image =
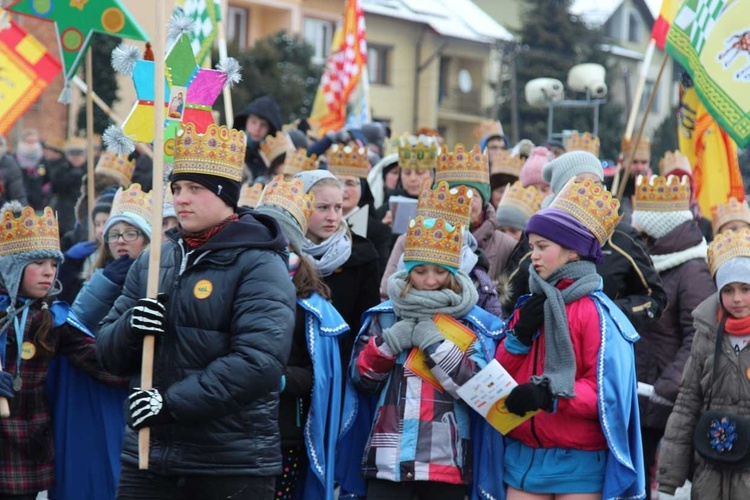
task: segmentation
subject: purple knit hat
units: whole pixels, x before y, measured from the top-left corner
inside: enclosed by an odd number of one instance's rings
[[[526,227],[526,234],[536,234],[558,244],[563,247],[577,252],[582,259],[593,261],[598,265],[603,262],[603,253],[598,240],[588,229],[569,213],[556,208],[546,208],[533,215],[529,220]]]

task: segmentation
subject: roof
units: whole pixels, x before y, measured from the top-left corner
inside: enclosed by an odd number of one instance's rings
[[[444,36],[487,44],[493,44],[498,41],[511,41],[515,39],[513,35],[499,24],[480,8],[470,0],[362,0],[362,7],[366,14],[374,14],[427,25],[437,33]]]
[[[571,13],[580,17],[588,24],[594,26],[600,26],[606,22],[624,2],[624,0],[610,0],[603,2],[600,0],[573,0],[570,10]],[[661,0],[632,0],[636,7],[640,10],[642,15],[648,22],[653,23],[658,16],[661,5]]]

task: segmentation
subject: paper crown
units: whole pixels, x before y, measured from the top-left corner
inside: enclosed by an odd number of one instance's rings
[[[636,186],[633,201],[633,211],[669,212],[684,211],[690,210],[690,187],[689,180],[685,175],[681,178],[676,176],[647,176],[639,175],[636,180]]]
[[[114,197],[110,213],[110,217],[122,214],[126,212],[133,213],[142,217],[147,221],[151,220],[152,214],[152,199],[151,192],[144,192],[140,184],[135,183],[126,188],[121,188],[117,190]]]
[[[423,135],[417,136],[404,135],[399,140],[398,146],[399,164],[399,168],[422,170],[431,170],[435,168],[437,164],[437,158],[440,151],[440,146],[435,138]]]
[[[722,226],[730,222],[738,221],[747,223],[750,226],[750,207],[746,200],[741,202],[734,197],[730,197],[726,203],[720,204],[712,208],[712,227],[714,235],[718,233]]]
[[[400,142],[400,138],[394,135],[391,137],[386,139],[384,142],[382,158],[384,158],[393,154],[398,154],[398,150]]]
[[[520,173],[525,161],[525,160],[518,155],[512,155],[510,151],[506,150],[499,150],[499,151],[491,153],[489,157],[490,163],[490,175],[502,174],[520,177]]]
[[[516,208],[529,217],[530,217],[540,210],[542,201],[546,197],[536,187],[532,185],[524,188],[520,180],[508,185],[498,206],[498,210],[502,206]]]
[[[442,219],[426,219],[420,215],[415,218],[411,220],[408,228],[405,246],[404,257],[405,262],[415,261],[446,266],[456,269],[459,267],[463,236],[462,227],[454,226]]]
[[[712,276],[714,276],[719,268],[725,263],[733,258],[742,257],[750,257],[750,229],[743,228],[739,231],[727,231],[723,233],[715,235],[713,240],[708,247],[708,265]]]
[[[308,156],[305,148],[287,153],[285,160],[280,173],[292,176],[304,171],[309,171],[318,169],[317,155]]]
[[[421,216],[425,219],[436,219],[441,218],[453,225],[468,228],[470,219],[471,203],[473,192],[468,186],[459,186],[451,189],[446,181],[438,183],[435,188],[431,188],[431,180],[426,180],[418,199],[417,216]]]
[[[497,120],[485,120],[475,127],[473,133],[473,137],[475,142],[477,143],[481,142],[484,138],[491,136],[503,136],[504,134],[503,129],[501,123]]]
[[[622,216],[618,215],[620,204],[616,198],[599,183],[587,178],[581,181],[571,178],[562,190],[551,203],[550,208],[555,208],[566,211],[584,225],[597,239],[601,246],[610,237]]]
[[[646,137],[642,136],[638,142],[638,146],[636,149],[634,159],[637,160],[650,160],[651,152],[651,147],[650,140]],[[621,144],[621,153],[623,158],[627,158],[633,149],[633,139],[628,139],[623,137]]]
[[[588,132],[581,134],[577,132],[573,132],[571,136],[566,141],[566,152],[575,151],[586,151],[591,153],[598,157],[600,149],[600,141],[599,137],[595,136]]]
[[[471,182],[489,184],[489,164],[487,155],[481,151],[477,144],[469,151],[465,151],[464,145],[459,143],[452,152],[444,148],[438,159],[435,182],[445,181],[451,183],[458,183]]]
[[[328,170],[336,176],[341,176],[356,177],[366,179],[369,168],[369,158],[366,148],[362,147],[343,146],[338,144],[334,144],[327,150],[326,154],[328,161]]]
[[[95,173],[103,173],[111,176],[117,179],[118,183],[121,187],[126,187],[130,185],[132,180],[132,176],[135,169],[135,159],[128,161],[128,155],[117,155],[104,150],[101,155],[99,160],[95,168]]]
[[[2,214],[2,228],[0,244],[0,257],[15,254],[32,251],[47,250],[60,251],[60,244],[58,223],[52,208],[46,207],[40,215],[36,214],[33,207],[28,206],[23,208],[19,217],[15,216],[12,209],[5,209]]]
[[[660,161],[659,164],[659,171],[662,176],[668,176],[672,171],[679,170],[688,174],[692,174],[692,171],[689,159],[677,150],[673,152],[667,151]]]
[[[276,175],[265,188],[257,206],[268,205],[276,206],[284,209],[291,214],[300,227],[303,235],[307,232],[308,220],[313,212],[313,206],[314,196],[312,193],[306,194],[304,188],[302,179],[296,178],[285,180],[283,175]]]
[[[177,137],[175,146],[173,175],[186,173],[208,175],[222,177],[238,183],[242,180],[246,147],[246,137],[244,131],[235,130],[213,124],[209,125],[204,134],[199,134],[194,124],[188,123]]]
[[[261,142],[259,147],[261,155],[264,159],[268,166],[281,155],[295,150],[294,146],[289,137],[284,131],[278,131],[275,136],[269,135]]]
[[[242,185],[238,202],[238,206],[253,208],[258,206],[264,187],[261,183],[256,183],[251,186],[247,184]]]

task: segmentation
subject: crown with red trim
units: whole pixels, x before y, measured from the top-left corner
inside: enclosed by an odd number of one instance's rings
[[[459,186],[451,189],[446,181],[438,183],[435,187],[431,189],[431,180],[426,180],[418,199],[417,216],[421,216],[425,219],[436,219],[441,218],[453,225],[468,228],[470,219],[471,203],[473,192],[468,186]]]
[[[409,262],[415,261],[445,266],[455,269],[459,268],[463,236],[462,227],[454,226],[443,219],[426,219],[420,215],[410,221],[405,244],[404,261]]]
[[[635,193],[633,199],[633,210],[642,211],[665,212],[690,211],[690,184],[687,176],[679,177],[671,175],[667,177],[661,176],[648,176],[639,175],[636,181]]]
[[[750,257],[750,229],[744,228],[739,231],[727,231],[723,233],[715,235],[713,240],[708,247],[708,265],[713,277],[719,268],[725,263],[734,258],[741,257]]]
[[[620,205],[619,201],[599,183],[587,178],[581,181],[571,178],[562,190],[554,199],[549,208],[556,208],[565,211],[574,217],[590,231],[597,239],[601,246],[610,237],[622,217],[618,212]]]
[[[303,234],[307,233],[308,221],[313,212],[314,195],[312,193],[306,194],[304,189],[304,185],[302,179],[296,178],[285,180],[283,175],[276,175],[265,188],[260,199],[257,206],[272,205],[282,208],[289,212],[301,228]]]

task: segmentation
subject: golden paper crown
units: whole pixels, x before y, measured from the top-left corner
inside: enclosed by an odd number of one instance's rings
[[[295,150],[294,146],[289,137],[284,131],[278,131],[275,136],[269,135],[261,142],[259,147],[261,155],[268,166],[276,159],[283,154],[288,153]]]
[[[398,150],[399,158],[399,168],[415,169],[420,170],[431,170],[435,168],[437,164],[437,158],[440,151],[440,146],[435,138],[423,135],[417,136],[404,135],[399,140]]]
[[[308,221],[313,212],[314,195],[312,193],[306,194],[304,190],[304,185],[302,179],[296,178],[285,180],[283,175],[276,175],[265,188],[257,206],[269,205],[276,206],[284,209],[291,214],[300,227],[303,234],[307,233]]]
[[[238,206],[253,208],[258,206],[264,187],[261,183],[256,183],[251,186],[247,184],[242,184],[240,195],[238,202]]]
[[[681,170],[688,174],[692,174],[692,171],[689,159],[676,149],[674,152],[667,151],[660,161],[659,164],[659,171],[662,176],[668,176],[672,172],[676,170]]]
[[[717,234],[722,226],[730,222],[737,221],[744,222],[750,225],[750,207],[746,200],[741,202],[734,197],[730,197],[726,203],[720,204],[712,208],[712,225],[713,233]]]
[[[575,151],[586,151],[591,153],[598,157],[600,149],[600,139],[588,132],[581,134],[577,132],[573,132],[566,142],[566,152]]]
[[[468,228],[470,219],[471,203],[473,192],[468,186],[460,186],[450,189],[447,182],[440,182],[431,190],[431,180],[426,180],[418,199],[417,216],[421,216],[425,219],[436,219],[441,218],[453,225]]]
[[[737,257],[750,257],[750,229],[743,228],[739,231],[727,231],[723,233],[715,235],[713,240],[708,247],[708,266],[713,277],[719,268],[725,263],[730,260]]]
[[[577,182],[575,178],[571,178],[562,190],[551,203],[550,208],[556,208],[566,211],[584,225],[597,239],[601,246],[610,237],[622,216],[618,215],[620,203],[616,198],[599,183],[587,178]]]
[[[651,154],[651,147],[650,140],[646,137],[642,136],[639,141],[635,153],[634,160],[650,160]],[[623,158],[627,158],[632,151],[633,143],[632,139],[623,138],[621,144],[621,153]]]
[[[508,185],[498,206],[498,209],[503,206],[516,208],[529,217],[530,217],[540,210],[542,201],[546,197],[534,186],[523,187],[521,180]]]
[[[50,207],[46,207],[40,215],[36,214],[33,207],[28,206],[23,208],[19,217],[15,216],[12,209],[5,209],[2,214],[2,228],[0,244],[0,257],[24,252],[45,250],[60,251],[60,244],[58,224],[54,211]]]
[[[307,151],[304,149],[289,152],[286,157],[280,173],[284,175],[294,175],[300,172],[314,170],[318,169],[317,155],[307,156]]]
[[[481,142],[484,138],[497,135],[500,136],[504,135],[503,129],[501,123],[497,120],[485,120],[475,127],[473,133],[473,137],[475,142],[477,143]]]
[[[469,151],[465,151],[463,144],[458,143],[452,152],[443,149],[443,152],[439,155],[438,159],[435,182],[445,181],[451,183],[456,183],[471,182],[489,184],[489,164],[487,155],[481,151],[477,144]]]
[[[415,261],[451,267],[455,269],[459,268],[461,252],[463,241],[463,234],[461,226],[454,226],[442,219],[426,219],[420,215],[410,221],[405,244],[404,261]]]
[[[506,150],[501,150],[490,153],[489,159],[490,161],[490,175],[502,174],[520,177],[521,170],[525,161],[524,159],[517,155],[512,155],[510,151]]]
[[[686,211],[690,210],[690,185],[687,176],[680,178],[676,176],[648,176],[639,175],[636,181],[636,186],[633,201],[633,210],[645,211],[664,212]]]
[[[135,183],[126,188],[119,188],[115,194],[110,213],[110,217],[128,212],[133,213],[142,217],[147,221],[151,221],[152,211],[152,199],[151,192],[143,192],[140,184]]]
[[[394,134],[392,137],[388,138],[384,141],[384,144],[382,158],[384,158],[393,154],[398,154],[398,150],[400,142],[400,138]]]
[[[241,182],[244,168],[244,160],[246,148],[246,137],[244,131],[229,129],[225,126],[209,125],[204,134],[197,134],[195,124],[188,123],[182,132],[178,133],[175,146],[173,175],[186,173],[216,176],[228,179],[235,182]]]
[[[135,159],[128,161],[128,155],[116,155],[104,150],[95,168],[95,173],[104,173],[113,176],[118,182],[121,187],[126,187],[130,185],[132,180],[132,176],[135,169]]]
[[[334,144],[327,150],[326,155],[328,162],[328,170],[336,176],[341,176],[356,177],[366,179],[369,168],[369,159],[367,149],[363,147],[342,146],[338,144]]]

